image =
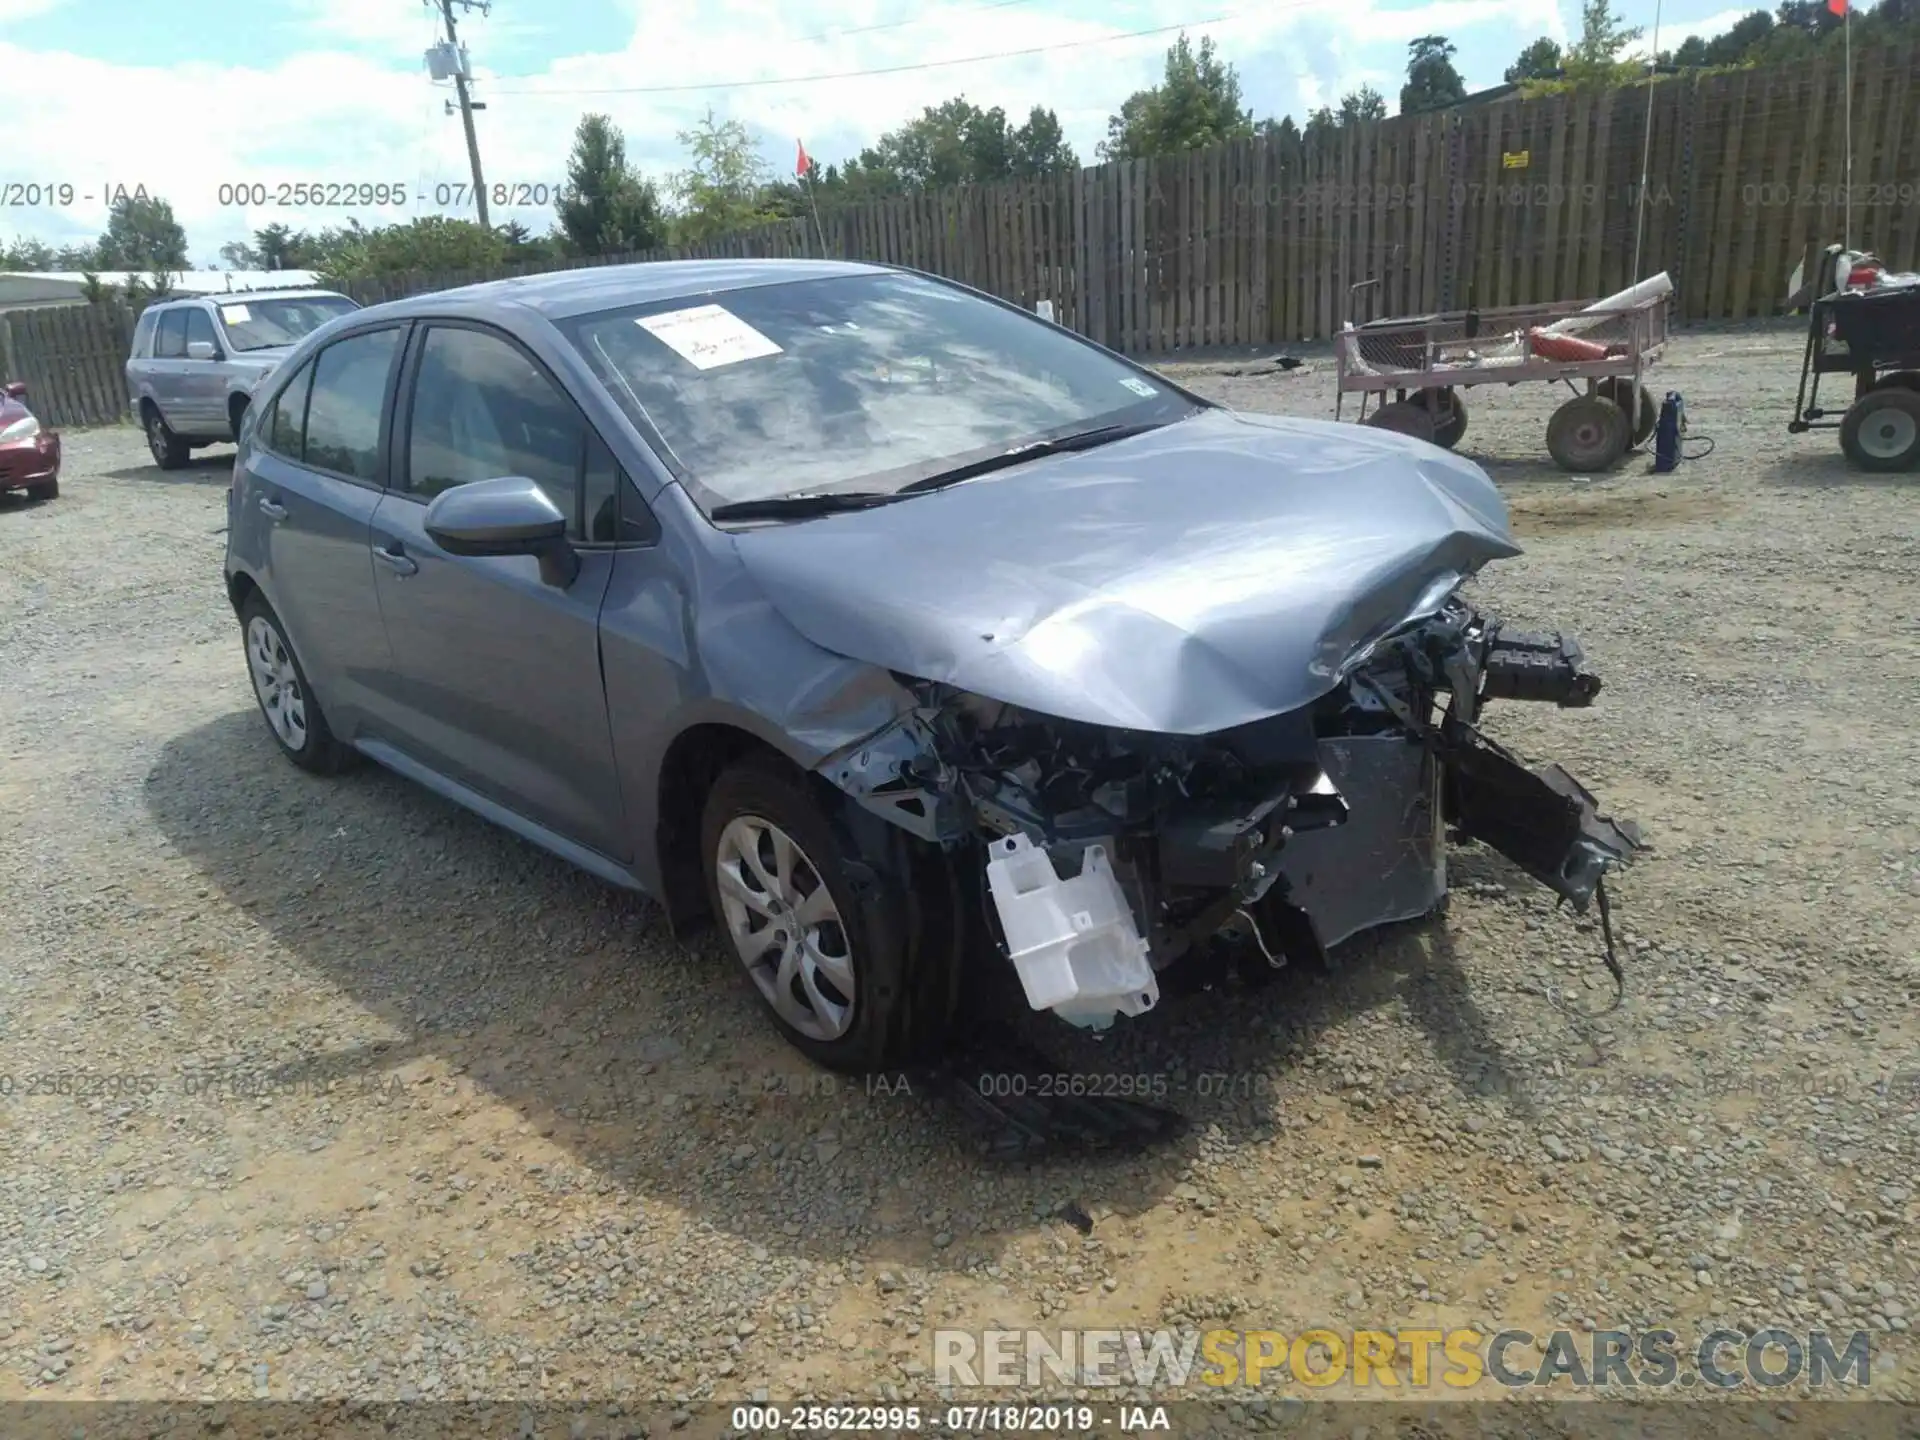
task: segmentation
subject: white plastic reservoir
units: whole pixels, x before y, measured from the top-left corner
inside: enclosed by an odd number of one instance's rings
[[[1159,994],[1148,956],[1149,944],[1139,933],[1130,908],[1103,846],[1086,847],[1080,875],[1063,880],[1048,854],[1020,834],[992,842],[986,877],[1012,960],[1032,1008],[1051,1010],[1075,1025],[1105,1029],[1117,1013],[1134,1016],[1154,1007]]]

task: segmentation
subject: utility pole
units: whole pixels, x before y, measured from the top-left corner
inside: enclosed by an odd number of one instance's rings
[[[483,15],[490,10],[490,0],[436,0],[444,21],[447,43],[469,158],[479,223],[483,228],[490,228],[485,187],[473,114],[474,110],[486,108],[484,103],[476,103],[471,99],[466,68],[461,58],[453,11],[456,2],[464,10],[480,9]],[[445,109],[452,114],[453,105],[450,101]]]

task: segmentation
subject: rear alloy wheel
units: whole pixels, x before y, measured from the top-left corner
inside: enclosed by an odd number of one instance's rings
[[[157,466],[164,470],[174,470],[187,466],[191,452],[187,442],[171,430],[156,407],[149,402],[145,410],[145,431],[150,451]]]
[[[1391,402],[1381,406],[1363,422],[1369,426],[1388,430],[1432,443],[1436,441],[1437,428],[1434,415],[1423,402],[1409,400]]]
[[[241,618],[248,668],[261,713],[282,753],[296,764],[316,774],[334,774],[345,768],[354,753],[335,738],[274,612],[256,591],[243,604]]]
[[[1885,386],[1869,392],[1846,412],[1840,428],[1840,442],[1850,462],[1864,470],[1877,473],[1895,473],[1920,468],[1920,392],[1901,386]]]
[[[1547,430],[1547,446],[1556,464],[1569,473],[1593,473],[1606,470],[1618,462],[1630,446],[1630,426],[1625,412],[1611,400],[1595,395],[1579,395],[1567,401],[1552,414]]]
[[[700,831],[710,907],[728,944],[786,1039],[819,1064],[848,1073],[870,1073],[934,1057],[943,1047],[955,1007],[963,934],[950,875],[936,854],[916,855],[904,834],[887,838],[897,854],[879,865],[856,853],[851,836],[830,819],[808,778],[770,759],[745,761],[719,776],[708,793]]]

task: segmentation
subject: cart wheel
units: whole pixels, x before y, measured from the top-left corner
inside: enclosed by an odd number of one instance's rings
[[[1611,400],[1595,395],[1579,395],[1561,405],[1551,416],[1547,430],[1547,446],[1555,462],[1564,470],[1574,473],[1592,473],[1610,468],[1624,455],[1630,443],[1630,428],[1625,412]]]
[[[1630,437],[1630,446],[1636,448],[1644,444],[1657,426],[1658,408],[1650,391],[1643,385],[1636,387],[1629,377],[1607,377],[1597,383],[1595,393],[1611,400],[1624,411],[1634,416]],[[1628,397],[1636,388],[1638,392],[1638,406],[1629,412]]]
[[[1890,373],[1879,378],[1871,388],[1876,389],[1891,387],[1898,387],[1920,392],[1920,371],[1909,370]]]
[[[1840,443],[1849,460],[1861,469],[1882,474],[1920,468],[1920,392],[1900,386],[1882,386],[1855,403],[1844,415],[1840,429]]]
[[[1432,443],[1436,437],[1435,417],[1422,402],[1411,400],[1391,402],[1381,406],[1365,421],[1366,425],[1390,430]]]
[[[1423,389],[1415,398],[1415,402],[1430,410],[1434,417],[1433,443],[1449,449],[1454,448],[1466,432],[1468,417],[1467,409],[1457,390],[1452,387]]]

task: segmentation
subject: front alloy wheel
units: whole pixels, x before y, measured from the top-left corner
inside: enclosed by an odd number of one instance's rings
[[[792,837],[769,820],[744,814],[729,821],[721,833],[714,862],[717,886],[727,932],[753,983],[782,1020],[806,1038],[829,1044],[845,1035],[851,1023],[857,990],[852,951],[837,907],[812,860]]]
[[[937,848],[909,844],[905,835],[882,831],[860,838],[836,816],[842,801],[825,784],[770,755],[744,758],[717,776],[706,794],[699,826],[699,850],[710,912],[784,1037],[817,1063],[847,1073],[870,1073],[934,1059],[943,1049],[958,999],[962,959],[973,930],[964,917],[957,873]]]

